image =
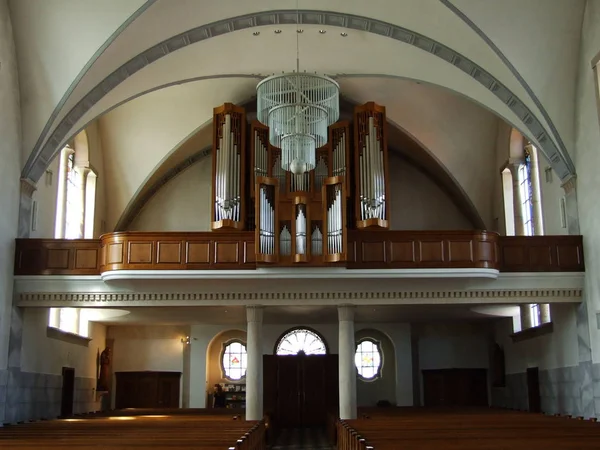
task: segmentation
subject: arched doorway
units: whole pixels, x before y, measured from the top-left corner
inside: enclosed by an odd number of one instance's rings
[[[326,424],[328,413],[337,413],[338,401],[338,355],[330,355],[325,339],[316,331],[305,327],[291,329],[282,334],[276,342],[273,355],[264,355],[264,401],[265,411],[270,412],[278,428],[294,428],[322,426]]]

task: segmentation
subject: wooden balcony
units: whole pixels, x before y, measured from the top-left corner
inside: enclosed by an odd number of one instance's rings
[[[201,232],[179,233],[120,232],[107,234],[96,240],[16,239],[14,275],[97,275],[108,271],[131,270],[256,270],[254,243],[254,232]],[[344,265],[349,269],[469,269],[496,269],[502,272],[584,272],[582,236],[502,237],[493,232],[479,231],[349,231],[348,236],[348,260]]]

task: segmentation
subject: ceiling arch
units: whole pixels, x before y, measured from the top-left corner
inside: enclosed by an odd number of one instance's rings
[[[469,58],[439,41],[404,27],[368,17],[338,12],[327,12],[316,10],[305,10],[300,12],[300,21],[304,26],[311,25],[341,27],[372,35],[380,36],[425,53],[457,69],[469,78],[472,88],[478,84],[497,100],[489,107],[495,111],[505,108],[521,124],[521,128],[544,152],[561,178],[567,178],[573,171],[572,164],[555,143],[553,134],[539,111],[527,96],[518,95],[489,71]],[[43,144],[35,147],[23,170],[23,176],[35,181],[40,177],[63,143],[71,137],[78,127],[82,127],[103,111],[92,111],[98,103],[124,82],[156,64],[162,59],[197,43],[204,45],[213,38],[224,36],[236,31],[282,24],[287,25],[296,24],[296,12],[287,10],[270,10],[224,19],[194,28],[166,39],[134,57],[114,71],[91,90],[60,120],[46,138]],[[81,124],[81,119],[86,116],[87,122]],[[507,114],[504,110],[501,115]]]
[[[212,127],[212,121],[200,126],[183,142],[175,148],[169,151],[167,155],[148,177],[129,202],[115,226],[114,231],[125,231],[149,200],[164,186],[170,181],[188,168],[211,155]],[[422,171],[448,194],[458,208],[476,229],[485,229],[486,225],[480,214],[468,195],[456,179],[438,158],[424,144],[397,125],[388,121],[388,145],[391,151],[403,157],[417,169]],[[342,98],[340,107],[343,118],[351,118],[354,107],[358,103],[346,98]],[[242,104],[249,118],[253,117],[256,111],[256,100],[253,99]]]

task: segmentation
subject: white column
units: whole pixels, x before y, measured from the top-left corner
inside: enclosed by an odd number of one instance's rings
[[[510,160],[507,166],[511,173],[513,184],[513,204],[515,228],[515,236],[521,236],[525,235],[525,228],[523,219],[522,206],[523,201],[519,173],[519,168],[522,163],[521,161],[516,161]]]
[[[247,356],[246,389],[246,420],[261,420],[263,417],[263,363],[262,340],[262,330],[263,310],[263,306],[249,306],[246,308],[247,316]]]
[[[356,382],[357,374],[354,360],[355,352],[354,313],[355,307],[350,305],[342,305],[338,307],[339,329],[339,411],[341,419],[356,419],[357,415],[356,394]]]

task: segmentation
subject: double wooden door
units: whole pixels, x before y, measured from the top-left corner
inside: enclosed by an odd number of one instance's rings
[[[337,355],[317,355],[277,356],[265,355],[263,372],[264,382],[264,406],[266,412],[270,412],[278,427],[305,427],[326,424],[328,413],[336,413],[338,401],[338,360]]]
[[[487,373],[487,369],[440,369],[438,370],[423,370],[423,381],[424,405],[429,407],[442,406],[488,406]]]
[[[116,385],[115,406],[118,409],[129,408],[178,408],[180,397],[180,384],[181,372],[148,372],[116,372]]]

